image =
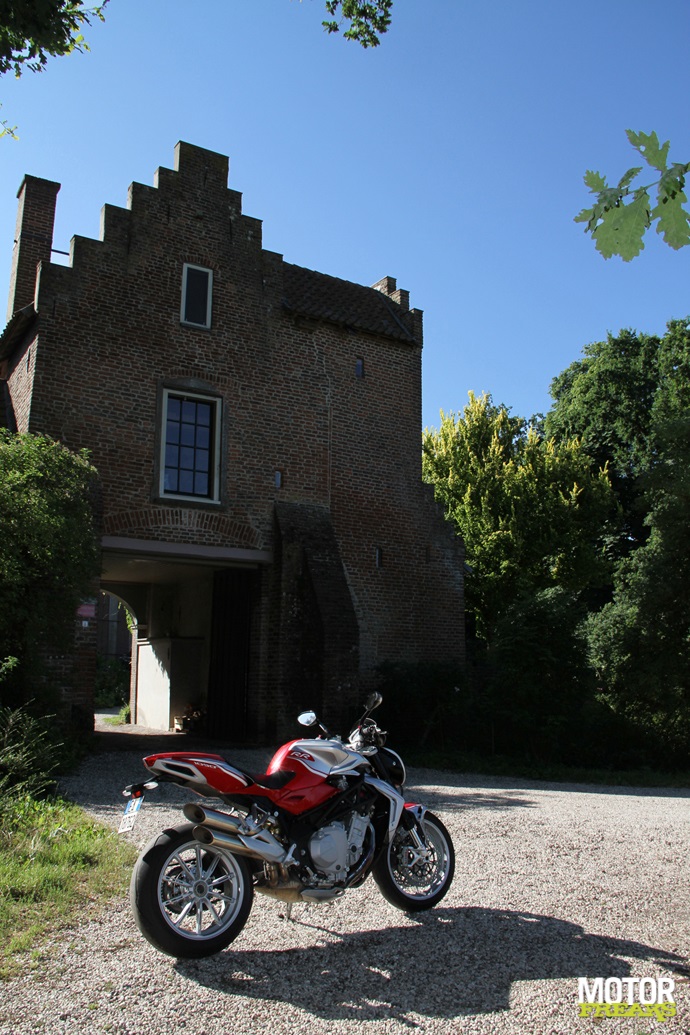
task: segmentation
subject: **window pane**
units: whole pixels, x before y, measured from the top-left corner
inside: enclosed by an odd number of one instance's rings
[[[165,428],[163,493],[214,498],[216,489],[212,475],[214,464],[214,427],[217,402],[169,394],[167,398],[167,410]]]
[[[198,448],[208,449],[210,444],[210,429],[207,427],[197,427],[196,432],[196,444]]]
[[[185,423],[180,425],[180,440],[183,446],[194,446],[195,442],[195,431],[196,429],[194,424],[189,424]]]
[[[187,267],[186,276],[186,291],[184,309],[184,321],[205,326],[208,322],[207,306],[209,282],[209,271]]]
[[[171,396],[168,399],[168,418],[171,420],[179,420],[180,416],[181,400]]]
[[[197,405],[197,415],[196,419],[198,424],[204,426],[209,426],[211,421],[211,405],[200,401]]]

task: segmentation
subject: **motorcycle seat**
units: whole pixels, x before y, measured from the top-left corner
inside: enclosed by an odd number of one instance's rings
[[[290,782],[296,775],[293,771],[284,770],[280,770],[272,774],[267,773],[259,774],[247,772],[245,775],[257,785],[265,789],[274,790],[280,790]]]

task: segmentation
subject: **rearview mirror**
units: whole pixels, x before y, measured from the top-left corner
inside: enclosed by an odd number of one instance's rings
[[[305,711],[298,716],[298,723],[304,726],[308,727],[317,724],[317,717],[314,711]]]

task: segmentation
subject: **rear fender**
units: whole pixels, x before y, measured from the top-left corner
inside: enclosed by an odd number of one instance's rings
[[[185,786],[203,796],[242,795],[252,784],[251,778],[228,763],[222,756],[214,754],[186,752],[171,752],[149,756],[144,759],[144,764],[153,774],[168,781]]]

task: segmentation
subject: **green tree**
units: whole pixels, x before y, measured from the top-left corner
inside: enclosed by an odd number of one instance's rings
[[[639,166],[629,168],[614,187],[599,172],[588,171],[583,180],[595,198],[594,205],[584,209],[575,217],[575,222],[585,222],[585,231],[591,234],[598,250],[606,259],[618,254],[624,261],[629,261],[638,255],[644,247],[643,236],[655,222],[657,231],[671,248],[678,249],[690,244],[690,214],[686,208],[685,180],[690,168],[690,163],[669,163],[670,141],[661,144],[656,133],[647,134],[628,130],[627,135],[630,142],[654,173],[656,178],[649,184],[633,185],[644,168]],[[655,197],[653,202],[649,192],[655,189]]]
[[[45,649],[59,647],[72,628],[79,600],[91,592],[92,580],[99,574],[99,546],[95,532],[94,512],[97,496],[97,476],[85,453],[74,454],[53,440],[31,435],[13,435],[0,430],[0,600],[0,658],[19,659],[0,687],[1,703],[13,707],[28,697],[35,696],[40,675],[40,658]]]
[[[506,406],[495,406],[490,397],[471,394],[462,414],[442,414],[440,430],[426,430],[423,439],[423,472],[425,480],[434,484],[436,497],[441,501],[465,543],[467,561],[473,572],[466,581],[466,604],[476,620],[477,634],[486,641],[492,641],[498,620],[516,600],[530,594],[557,586],[575,593],[606,580],[608,570],[598,541],[615,508],[606,470],[593,472],[590,460],[576,440],[557,441],[542,434],[522,418],[511,416]]]
[[[583,357],[572,364],[552,381],[550,391],[554,402],[545,419],[545,434],[559,441],[577,438],[591,459],[593,471],[606,467],[621,508],[621,521],[616,538],[609,543],[615,560],[648,537],[644,522],[640,476],[647,469],[655,447],[651,437],[652,411],[659,383],[660,338],[638,334],[631,330],[623,330],[616,336],[609,335],[605,341],[585,346]]]
[[[687,589],[690,578],[690,542],[687,533],[690,504],[690,321],[672,321],[659,347],[657,388],[651,409],[650,447],[644,473],[640,478],[648,539],[618,564],[613,581],[613,599],[587,621],[590,653],[603,696],[615,710],[648,731],[681,761],[690,747],[690,599]]]

